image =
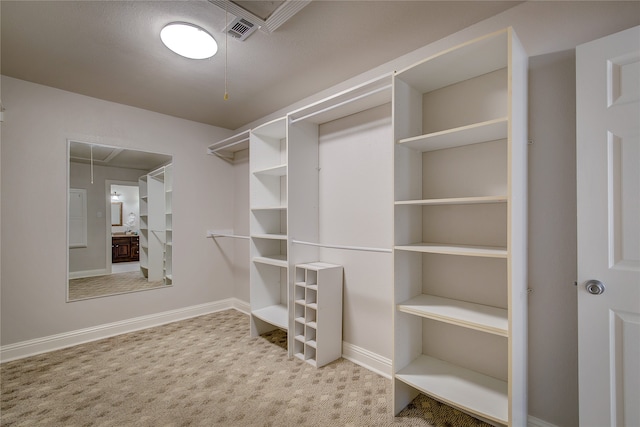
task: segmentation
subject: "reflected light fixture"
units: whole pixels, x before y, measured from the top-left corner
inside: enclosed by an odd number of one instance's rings
[[[192,59],[206,59],[215,55],[218,49],[217,43],[211,34],[202,28],[193,24],[179,22],[175,22],[167,25],[161,30],[160,35],[161,39],[165,46],[174,52],[184,57]]]
[[[116,202],[120,200],[120,194],[119,194],[114,191],[115,192],[111,193],[111,200],[112,202]]]

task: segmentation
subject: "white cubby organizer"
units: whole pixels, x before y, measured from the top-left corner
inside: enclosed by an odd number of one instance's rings
[[[526,85],[527,58],[513,31],[509,28],[443,52],[397,73],[394,78],[395,198],[395,233],[394,262],[395,288],[393,382],[395,415],[419,393],[424,393],[491,423],[513,426],[526,425]]]
[[[341,357],[342,353],[342,280],[343,270],[342,266],[318,262],[295,265],[294,314],[293,342],[293,355],[298,358],[316,367],[321,367]]]

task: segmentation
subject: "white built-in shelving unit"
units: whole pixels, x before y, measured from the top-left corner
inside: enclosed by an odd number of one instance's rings
[[[250,135],[250,261],[250,281],[251,335],[256,336],[277,328],[289,331],[289,316],[288,305],[289,295],[288,222],[288,159],[287,126],[286,118],[280,118],[253,129]]]
[[[169,164],[156,169],[140,177],[138,181],[140,198],[140,268],[143,275],[150,281],[162,280],[166,284],[170,285],[172,281],[172,247],[173,243],[172,216],[172,165]]]
[[[313,263],[295,265],[294,301],[293,306],[294,313],[293,342],[293,355],[298,358],[316,367],[321,367],[341,357],[342,353],[342,289],[343,267],[338,265],[317,262]]]
[[[172,270],[173,248],[173,183],[173,168],[172,164],[165,166],[164,193],[165,191],[165,245],[164,268],[164,278],[165,284],[169,285],[173,282]]]
[[[395,148],[394,347],[393,370],[394,414],[398,413],[420,392],[497,425],[526,426],[526,81],[527,58],[513,31],[507,29],[448,50],[395,74],[393,104]]]

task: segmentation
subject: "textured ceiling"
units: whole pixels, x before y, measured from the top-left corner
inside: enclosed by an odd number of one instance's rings
[[[19,1],[1,0],[0,4],[1,24],[1,70],[4,75],[94,97],[208,124],[234,129],[370,69],[521,3],[514,1],[339,1],[314,0],[270,35],[258,30],[244,42],[229,38],[226,49],[223,31],[225,23],[225,11],[206,1]],[[164,48],[158,36],[163,25],[175,21],[186,21],[202,26],[216,38],[220,46],[217,55],[208,60],[187,60]],[[223,100],[225,89],[225,56],[228,61],[228,101]]]

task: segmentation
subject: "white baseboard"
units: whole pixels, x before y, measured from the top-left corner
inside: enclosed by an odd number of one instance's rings
[[[108,274],[106,269],[98,269],[96,270],[79,271],[73,272],[69,272],[69,279],[72,279],[83,278],[101,276],[106,275]]]
[[[529,427],[558,427],[555,425],[547,422],[537,418],[530,415],[528,416],[527,425]]]
[[[392,376],[392,363],[391,359],[386,358],[363,348],[354,345],[347,342],[343,342],[342,347],[342,357],[354,363],[364,367],[382,376],[390,379]]]
[[[0,347],[0,363],[23,358],[72,346],[109,337],[152,327],[233,308],[242,311],[246,303],[233,298],[224,300],[153,314],[97,326],[16,343]]]
[[[245,314],[250,315],[251,310],[250,305],[248,302],[243,301],[236,298],[233,298],[233,308]]]

